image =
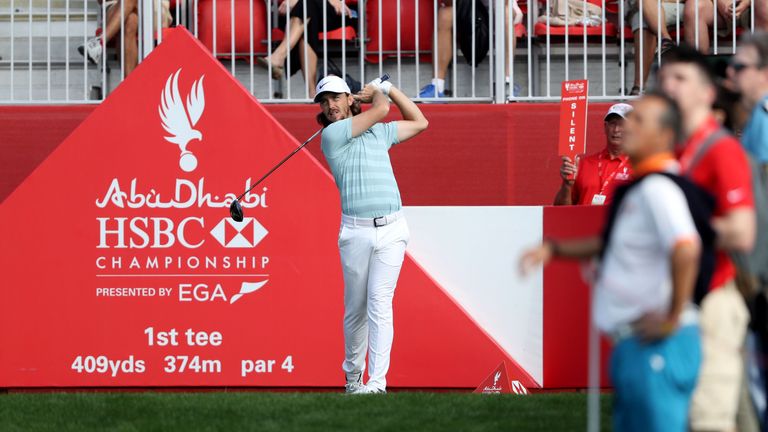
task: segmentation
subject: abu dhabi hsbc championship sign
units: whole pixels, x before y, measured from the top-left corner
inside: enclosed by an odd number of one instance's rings
[[[338,332],[342,304],[326,288],[342,286],[336,265],[337,193],[332,181],[306,152],[295,157],[292,164],[241,200],[247,218],[237,223],[227,215],[230,201],[297,144],[268,114],[185,30],[178,29],[2,204],[3,235],[4,283],[3,346],[9,348],[1,360],[3,385],[288,385],[292,383],[327,384],[307,378],[338,367],[338,356],[320,356],[321,351],[344,352]],[[323,296],[335,298],[324,305]]]
[[[333,179],[307,151],[299,154],[241,201],[246,218],[240,223],[229,218],[228,207],[234,197],[299,144],[184,28],[172,30],[166,39],[0,206],[0,229],[2,264],[0,298],[0,387],[122,386],[343,386],[343,284],[337,247],[340,205]],[[409,257],[402,272],[395,304],[396,331],[390,380],[392,386],[471,387],[503,353]]]

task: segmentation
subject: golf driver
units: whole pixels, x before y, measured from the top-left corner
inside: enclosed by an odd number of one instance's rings
[[[322,128],[317,131],[307,140],[293,151],[263,176],[253,185],[234,200],[230,206],[230,214],[233,220],[240,222],[243,220],[243,213],[240,201],[245,195],[257,186],[289,159],[315,138],[323,130]]]
[[[314,139],[323,130],[322,128],[317,131],[307,140],[288,155],[275,166],[271,169],[254,184],[234,200],[233,201],[230,206],[230,214],[233,220],[239,222],[243,221],[243,212],[240,201],[245,195],[257,186],[282,165]],[[384,74],[381,78],[381,81],[385,81],[389,79],[388,74]]]

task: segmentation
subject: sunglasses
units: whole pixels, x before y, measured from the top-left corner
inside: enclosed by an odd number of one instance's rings
[[[734,70],[737,74],[748,68],[757,67],[757,65],[752,64],[748,64],[737,62],[731,62],[729,66]]]

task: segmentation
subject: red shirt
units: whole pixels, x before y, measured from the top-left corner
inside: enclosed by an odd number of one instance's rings
[[[629,182],[631,178],[631,167],[626,156],[611,158],[607,148],[595,154],[579,158],[578,163],[577,173],[572,190],[572,205],[592,205],[594,196],[598,194],[607,196],[604,204],[610,203],[614,191],[617,186]]]
[[[721,138],[712,145],[693,167],[690,166],[696,154],[698,149],[706,138],[720,127],[714,117],[709,117],[689,138],[679,152],[678,157],[680,161],[682,173],[686,175],[696,184],[714,196],[716,201],[715,205],[714,216],[721,216],[736,208],[741,207],[754,208],[750,169],[746,156],[740,144],[731,134]],[[710,289],[721,287],[735,276],[735,268],[725,252],[717,251],[715,268]]]

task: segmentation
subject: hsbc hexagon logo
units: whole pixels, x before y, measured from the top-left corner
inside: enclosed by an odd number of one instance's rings
[[[253,248],[269,233],[255,218],[249,217],[240,222],[235,221],[228,217],[221,220],[211,231],[212,236],[225,248]]]

